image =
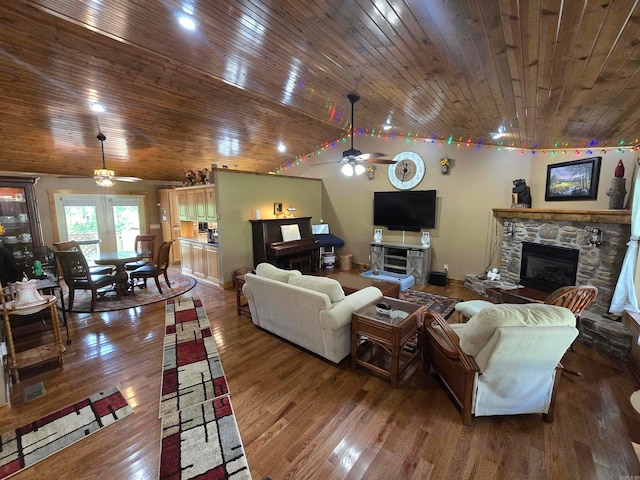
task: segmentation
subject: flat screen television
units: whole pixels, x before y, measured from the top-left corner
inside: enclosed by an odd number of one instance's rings
[[[420,191],[412,190],[405,191],[374,192],[374,226],[386,226],[389,230],[418,231],[435,227],[436,199],[436,190],[430,190]]]

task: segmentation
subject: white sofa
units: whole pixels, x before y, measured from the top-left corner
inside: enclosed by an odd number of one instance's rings
[[[245,284],[242,290],[248,301],[253,323],[263,329],[273,333],[305,349],[323,357],[337,364],[350,354],[351,326],[351,314],[356,310],[381,297],[381,291],[375,287],[367,287],[346,297],[338,281],[329,278],[307,275],[303,275],[297,270],[283,270],[267,263],[257,265],[255,274],[249,273],[245,275]]]

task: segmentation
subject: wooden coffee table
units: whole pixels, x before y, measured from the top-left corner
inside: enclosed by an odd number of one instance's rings
[[[397,387],[399,376],[421,351],[418,344],[412,353],[404,352],[403,348],[409,340],[416,338],[417,334],[422,322],[423,306],[389,297],[384,297],[363,307],[352,314],[351,337],[351,364],[353,369],[361,365],[388,378],[392,386]],[[391,305],[392,311],[400,311],[406,314],[405,318],[384,315],[377,312],[374,304],[382,301]],[[391,356],[390,368],[385,368],[385,358],[375,358],[371,351],[376,345]]]
[[[399,297],[399,284],[395,282],[391,282],[379,280],[352,274],[345,272],[340,272],[328,276],[338,281],[344,290],[345,295],[348,295],[356,291],[358,291],[369,286],[374,286],[378,288],[382,291],[383,296],[397,298]]]

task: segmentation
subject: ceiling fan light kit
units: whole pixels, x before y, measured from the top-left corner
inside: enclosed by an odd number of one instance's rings
[[[100,131],[96,138],[101,141],[102,161],[102,169],[94,169],[94,178],[97,185],[103,187],[112,187],[115,183],[115,172],[112,170],[106,168],[104,153],[104,147],[103,143],[106,138]]]

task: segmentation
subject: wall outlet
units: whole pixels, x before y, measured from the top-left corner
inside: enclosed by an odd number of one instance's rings
[[[448,273],[448,264],[444,264],[444,272]]]

